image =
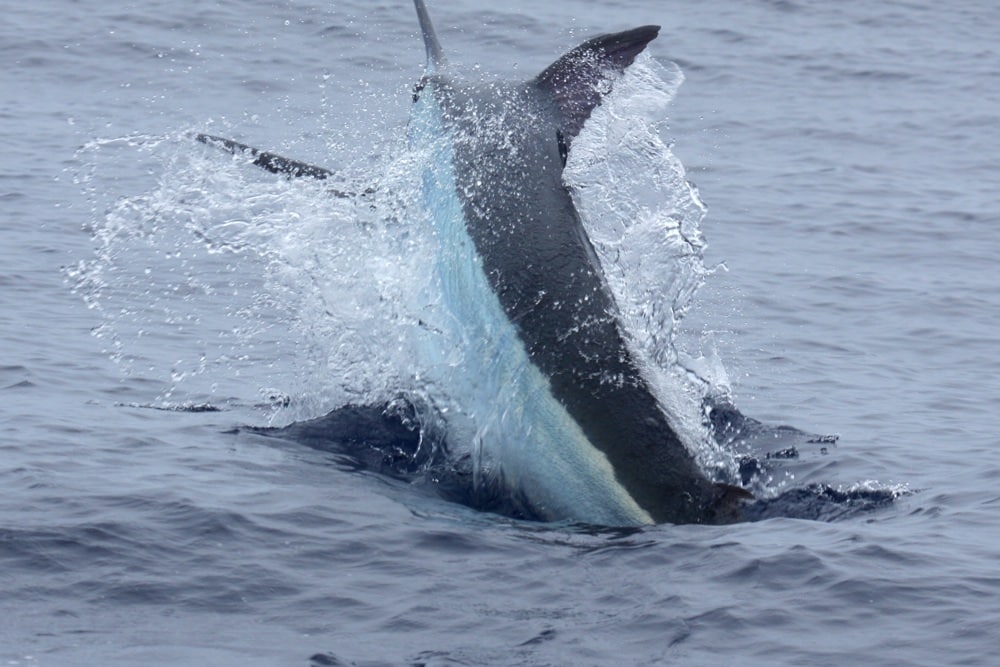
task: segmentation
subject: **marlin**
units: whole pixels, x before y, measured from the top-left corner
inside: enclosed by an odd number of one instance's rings
[[[619,526],[659,523],[724,523],[739,520],[742,503],[753,496],[744,489],[710,479],[679,435],[627,343],[618,308],[562,174],[570,151],[590,115],[634,60],[658,34],[659,26],[650,25],[591,38],[565,54],[532,79],[517,82],[464,80],[448,64],[423,0],[414,0],[428,61],[415,89],[408,133],[408,148],[421,156],[420,205],[441,249],[435,263],[445,308],[476,356],[463,359],[469,382],[454,394],[467,396],[472,428],[454,430],[496,464],[490,473],[513,493],[522,496],[540,518]],[[249,154],[259,166],[286,175],[326,178],[331,172],[217,137],[198,135],[198,139],[232,152]],[[491,404],[493,415],[481,414]]]

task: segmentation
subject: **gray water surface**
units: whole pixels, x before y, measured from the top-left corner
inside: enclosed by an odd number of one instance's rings
[[[265,423],[282,394],[293,399],[323,372],[303,370],[280,302],[272,318],[247,322],[238,315],[269,267],[258,258],[220,252],[186,260],[151,257],[101,257],[93,231],[189,166],[183,132],[206,129],[350,173],[363,173],[396,145],[424,56],[410,3],[164,2],[102,5],[42,0],[6,8],[0,30],[0,420],[0,655],[7,664],[378,664],[992,665],[995,661],[1000,585],[1000,459],[995,401],[1000,397],[997,157],[1000,153],[1000,11],[994,3],[633,2],[431,3],[440,38],[453,58],[495,74],[530,76],[587,35],[650,23],[664,26],[652,57],[680,64],[686,79],[671,107],[668,135],[710,210],[702,223],[712,273],[684,324],[686,337],[718,352],[739,408],[754,417],[842,436],[809,475],[833,485],[877,484],[910,490],[887,510],[830,523],[783,518],[725,527],[671,526],[598,534],[511,522],[416,496],[383,479],[346,471],[318,452],[236,438],[224,432],[242,423]],[[224,203],[237,164],[192,145],[193,158],[221,165],[212,195]],[[270,175],[246,176],[260,192],[257,211],[288,216]],[[74,287],[81,262],[107,267],[96,303]],[[147,258],[150,284],[187,286],[193,274],[208,285],[200,294],[165,300],[142,282]],[[149,234],[166,234],[187,219],[176,198]],[[143,407],[205,402],[226,407],[222,412],[180,412]]]

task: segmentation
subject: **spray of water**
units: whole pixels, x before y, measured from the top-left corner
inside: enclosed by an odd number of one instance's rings
[[[199,401],[260,406],[272,423],[314,417],[340,405],[388,400],[403,390],[434,403],[436,411],[449,411],[447,387],[428,387],[427,379],[441,376],[417,365],[414,345],[437,345],[454,373],[461,372],[474,348],[455,339],[462,327],[435,327],[441,286],[433,267],[440,249],[415,218],[421,156],[400,151],[376,168],[348,175],[334,189],[362,191],[358,184],[375,185],[375,193],[344,199],[333,195],[327,182],[289,181],[258,171],[244,162],[195,146],[186,132],[171,137],[131,137],[95,142],[81,149],[79,182],[94,205],[90,227],[95,253],[68,272],[70,282],[99,316],[95,333],[127,379],[143,378],[159,388],[155,401]],[[682,166],[659,135],[666,110],[683,78],[678,68],[663,67],[643,55],[594,114],[573,146],[565,174],[618,304],[630,344],[670,419],[707,468],[732,466],[712,443],[703,422],[702,400],[711,389],[711,374],[693,372],[678,351],[677,326],[707,274],[702,258],[705,245],[698,227],[706,211]],[[151,182],[145,194],[108,197],[115,190],[97,176],[122,163],[145,163]]]
[[[715,446],[703,421],[702,402],[724,372],[718,362],[693,364],[678,342],[679,324],[709,273],[702,258],[706,246],[699,228],[707,210],[696,189],[687,179],[684,167],[661,137],[669,106],[684,78],[677,65],[664,66],[643,53],[616,84],[613,93],[595,110],[574,145],[563,177],[573,192],[580,214],[600,259],[608,284],[615,296],[632,351],[676,430],[697,454],[703,467],[732,469],[732,460]]]

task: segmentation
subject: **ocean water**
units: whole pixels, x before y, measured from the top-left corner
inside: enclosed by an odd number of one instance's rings
[[[321,185],[285,181],[189,141],[188,132],[207,130],[341,171],[337,185],[358,190],[396,158],[423,52],[411,3],[155,2],[110,5],[41,1],[5,9],[0,29],[0,287],[0,620],[0,656],[5,664],[428,665],[686,664],[993,665],[1000,616],[1000,501],[995,400],[1000,397],[997,157],[1000,153],[1000,59],[994,35],[1000,12],[992,3],[629,2],[433,3],[429,8],[449,57],[490,75],[529,77],[588,35],[652,22],[664,27],[648,52],[665,69],[684,73],[660,133],[703,199],[704,280],[678,330],[679,342],[749,416],[840,436],[838,445],[805,454],[789,483],[905,490],[891,506],[830,521],[779,518],[728,526],[662,526],[612,531],[518,522],[440,501],[311,449],[234,435],[232,428],[310,418],[347,401],[381,394],[413,369],[371,315],[397,314],[390,298],[421,259],[404,245],[335,221],[385,222],[366,206],[330,197]]]

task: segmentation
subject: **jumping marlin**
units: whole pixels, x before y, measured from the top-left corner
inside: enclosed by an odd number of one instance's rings
[[[485,455],[497,459],[499,476],[543,518],[607,525],[637,525],[655,523],[718,523],[738,520],[747,490],[710,480],[677,433],[628,346],[616,304],[562,175],[573,142],[615,81],[657,35],[660,27],[651,25],[592,38],[566,53],[534,78],[523,82],[468,82],[451,72],[423,1],[414,0],[427,54],[426,72],[416,86],[408,134],[409,149],[422,155],[422,207],[442,248],[437,264],[444,305],[483,358],[468,361],[470,400],[480,406],[491,400],[506,406],[487,429],[480,426],[474,436]],[[199,135],[199,140],[254,157],[257,164],[277,173],[326,178],[330,172],[216,137]]]

